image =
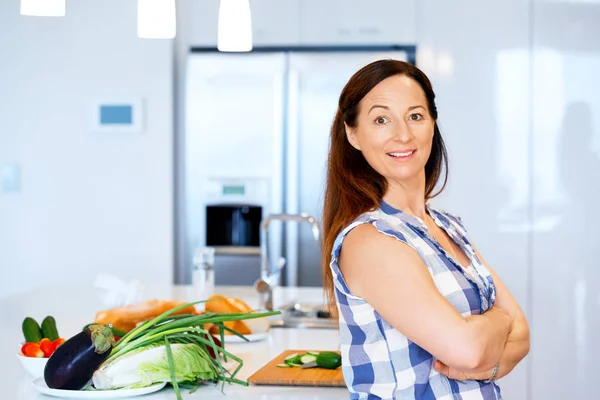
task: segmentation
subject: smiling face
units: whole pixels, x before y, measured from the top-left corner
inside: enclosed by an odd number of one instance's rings
[[[347,137],[352,146],[361,152],[371,167],[384,177],[391,184],[398,183],[402,185],[410,184],[419,179],[425,180],[424,169],[431,152],[435,121],[431,117],[428,109],[426,97],[418,82],[404,75],[395,75],[384,80],[374,87],[360,102],[356,128],[346,126]]]

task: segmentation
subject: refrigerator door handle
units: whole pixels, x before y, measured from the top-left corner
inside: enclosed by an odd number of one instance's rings
[[[286,174],[285,178],[286,190],[285,212],[289,214],[299,214],[299,144],[299,132],[300,128],[299,123],[299,72],[294,70],[288,70],[287,113],[287,124],[286,128],[287,132],[285,144]],[[297,222],[291,222],[286,224],[286,257],[287,261],[285,282],[287,286],[294,287],[298,286],[299,239],[299,227]]]
[[[273,147],[272,178],[270,200],[270,206],[267,210],[263,210],[263,220],[270,214],[278,214],[283,212],[285,184],[284,168],[285,156],[285,122],[286,84],[286,72],[282,70],[274,76],[273,85]],[[260,238],[265,241],[267,263],[270,274],[273,270],[274,260],[280,259],[282,252],[282,246],[283,232],[281,224],[274,224],[270,229],[269,235],[265,234],[265,238]],[[281,284],[279,278],[277,284]]]

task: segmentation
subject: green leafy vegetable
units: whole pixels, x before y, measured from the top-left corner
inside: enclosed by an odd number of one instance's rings
[[[177,400],[183,400],[179,389],[177,376],[176,375],[175,364],[173,358],[172,350],[167,337],[165,335],[165,345],[168,362],[169,371],[172,384],[175,389]],[[192,346],[191,344],[187,346]],[[152,364],[149,365],[152,366]]]
[[[200,346],[194,343],[186,344],[176,343],[170,344],[168,338],[166,343],[162,344],[155,343],[133,351],[112,361],[95,372],[93,378],[95,388],[104,390],[128,387],[144,387],[159,382],[171,382],[174,386],[178,382],[184,382],[202,380],[215,380],[218,376],[218,372],[206,351]]]
[[[262,313],[252,312],[222,314],[208,313],[197,315],[186,314],[173,316],[172,314],[184,308],[211,300],[204,300],[182,305],[166,312],[155,318],[143,323],[122,337],[114,346],[109,357],[94,374],[93,381],[95,389],[108,389],[146,387],[158,382],[168,382],[172,384],[179,400],[181,399],[180,387],[193,390],[202,382],[217,382],[247,385],[247,382],[235,378],[244,363],[241,359],[225,350],[223,338],[225,329],[246,340],[243,335],[224,327],[223,322],[265,317],[280,314],[279,311]],[[204,324],[213,324],[219,327],[221,340],[219,346],[208,331],[204,329]],[[221,363],[230,357],[237,365],[233,372],[226,370]],[[208,352],[209,347],[215,355],[214,359]]]

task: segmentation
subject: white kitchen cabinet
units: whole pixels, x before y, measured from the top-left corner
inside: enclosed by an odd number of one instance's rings
[[[250,0],[253,34],[253,46],[272,46],[295,45],[299,44],[299,0]],[[184,8],[180,12],[180,17],[185,23],[185,28],[188,35],[187,40],[192,46],[209,47],[217,47],[218,36],[219,0],[186,0]]]
[[[300,0],[300,42],[304,45],[351,45],[414,44],[416,37],[416,0],[372,0],[368,1],[348,0]]]

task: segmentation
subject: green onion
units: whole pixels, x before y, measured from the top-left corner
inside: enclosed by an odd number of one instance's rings
[[[214,352],[216,358],[209,357],[212,361],[219,374],[216,381],[222,381],[222,391],[226,382],[239,384],[248,386],[247,382],[235,378],[243,365],[243,360],[225,350],[225,331],[229,331],[247,341],[246,337],[227,327],[223,323],[229,321],[234,321],[266,317],[280,314],[280,311],[258,313],[253,311],[249,312],[219,314],[215,313],[171,315],[181,309],[212,300],[202,300],[181,305],[165,312],[151,320],[147,320],[126,334],[114,345],[110,355],[102,365],[106,365],[131,351],[159,342],[164,342],[168,359],[172,385],[177,395],[177,399],[181,400],[180,387],[175,377],[175,367],[172,356],[171,343],[195,343],[205,351],[210,347]],[[218,325],[221,343],[220,347],[216,344],[211,334],[204,328],[205,324]],[[232,373],[224,368],[221,361],[221,355],[226,363],[229,357],[238,364]],[[181,387],[189,387],[189,381],[181,385]]]
[[[182,400],[182,397],[179,388],[178,384],[175,378],[175,367],[172,355],[172,351],[167,336],[165,336],[164,339],[166,348],[166,352],[169,365],[170,372],[171,378],[171,382],[174,388],[177,398],[177,400]]]

